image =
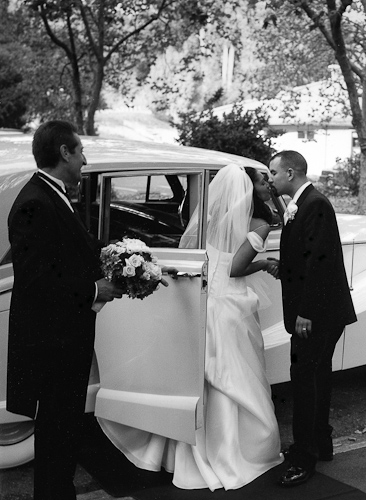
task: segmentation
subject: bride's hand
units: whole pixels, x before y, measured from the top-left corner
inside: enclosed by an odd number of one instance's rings
[[[266,264],[264,270],[268,272],[270,274],[276,279],[280,278],[279,277],[279,261],[276,259],[272,258],[268,258],[265,262]]]

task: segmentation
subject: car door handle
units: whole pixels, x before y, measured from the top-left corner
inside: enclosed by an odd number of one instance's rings
[[[201,273],[191,272],[185,272],[181,271],[177,273],[177,277],[181,278],[182,277],[186,277],[190,278],[197,277],[201,277]]]

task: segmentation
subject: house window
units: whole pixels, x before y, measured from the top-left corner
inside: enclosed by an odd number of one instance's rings
[[[302,130],[298,130],[298,139],[300,139],[304,141],[313,141],[315,138],[315,132],[312,130],[306,130],[308,131]]]

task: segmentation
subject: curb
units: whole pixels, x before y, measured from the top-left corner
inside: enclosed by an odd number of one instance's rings
[[[366,435],[364,434],[357,436],[353,435],[336,438],[333,441],[334,454],[342,453],[366,447]]]

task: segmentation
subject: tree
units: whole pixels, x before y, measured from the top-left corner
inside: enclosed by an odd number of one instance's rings
[[[192,146],[221,151],[241,156],[252,158],[267,164],[274,152],[272,145],[272,139],[281,134],[278,132],[272,131],[268,125],[268,117],[259,109],[252,112],[248,112],[244,113],[241,105],[235,105],[229,113],[223,115],[221,120],[214,114],[212,109],[205,110],[198,114],[193,112],[184,113],[180,113],[180,123],[173,123],[179,133],[178,142],[183,145]]]
[[[342,93],[348,97],[343,106],[351,112],[353,126],[356,131],[359,141],[361,153],[361,161],[359,199],[360,210],[366,213],[366,48],[366,33],[365,29],[366,13],[366,2],[358,0],[286,0],[270,0],[270,10],[266,11],[265,26],[272,26],[277,33],[281,34],[282,30],[297,29],[301,24],[301,33],[307,35],[302,40],[304,54],[316,42],[319,56],[321,61],[329,60],[330,53],[340,69],[341,77],[337,82],[331,80],[332,89],[337,85],[341,87],[341,91],[336,93],[337,99],[341,98]],[[287,44],[289,55],[294,47],[296,53],[298,48]],[[269,57],[274,56],[269,46]],[[313,57],[308,62],[313,63]],[[329,92],[327,97],[332,98]]]
[[[247,74],[248,60],[253,52],[251,40],[251,18],[247,14],[249,1],[245,0],[226,1],[214,0],[208,11],[206,24],[201,26],[199,32],[195,31],[181,43],[169,47],[164,51],[159,53],[157,61],[150,70],[141,80],[144,95],[150,95],[150,100],[158,111],[165,111],[176,120],[178,112],[187,109],[198,112],[204,109],[206,101],[216,92],[220,92],[220,98],[215,105],[231,103],[241,98],[249,89]]]
[[[27,94],[22,85],[23,79],[21,74],[14,63],[14,59],[15,47],[8,43],[6,47],[0,45],[0,100],[1,104],[0,113],[0,127],[15,128],[20,128],[25,124],[25,120],[24,116],[27,108]]]
[[[45,32],[55,46],[61,50],[67,59],[70,72],[73,92],[73,103],[77,124],[80,132],[95,135],[94,118],[99,103],[103,82],[106,81],[119,88],[127,81],[123,78],[140,66],[142,60],[148,69],[161,51],[170,44],[176,44],[181,40],[185,40],[192,31],[196,31],[208,21],[206,11],[215,13],[215,0],[142,0],[138,2],[134,0],[126,0],[122,3],[118,0],[24,0],[26,5],[32,10],[36,20],[41,19]]]
[[[0,38],[0,101],[1,105],[0,110],[0,127],[17,128],[21,128],[25,123],[25,115],[27,108],[28,93],[23,83],[23,77],[19,67],[19,60],[21,57],[22,48],[20,44],[16,42],[13,32],[14,28],[13,17],[8,11],[8,2],[5,1],[0,7],[0,21],[1,25]]]

